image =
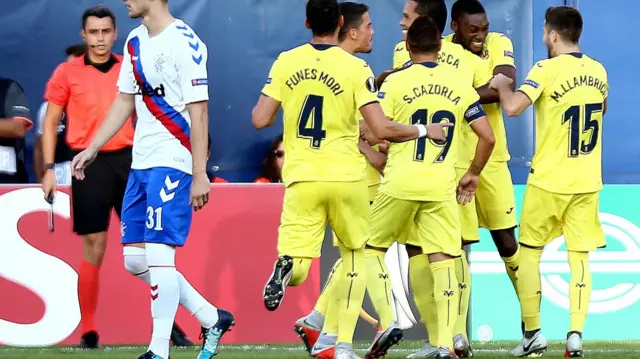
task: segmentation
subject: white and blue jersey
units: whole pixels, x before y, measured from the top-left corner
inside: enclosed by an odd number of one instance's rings
[[[134,139],[131,171],[123,203],[122,220],[123,243],[151,242],[182,246],[186,240],[191,224],[190,188],[192,179],[192,159],[190,135],[191,119],[186,107],[190,103],[208,101],[207,47],[189,26],[177,19],[158,35],[150,37],[144,24],[130,32],[124,47],[124,57],[118,82],[119,92],[135,95],[135,107],[137,118]]]

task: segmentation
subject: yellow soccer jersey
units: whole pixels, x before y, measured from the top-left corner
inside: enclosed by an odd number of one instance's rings
[[[337,181],[341,182],[358,181],[364,179],[365,167],[365,159],[358,150],[359,126],[355,113],[364,105],[378,101],[373,72],[366,62],[346,52],[338,46],[305,44],[291,50],[282,52],[272,66],[268,79],[262,91],[263,94],[281,102],[284,113],[283,118],[284,136],[283,141],[287,157],[282,172],[283,180],[286,186],[296,182],[307,181]]]
[[[401,41],[395,46],[393,58],[393,69],[395,70],[403,68],[409,66],[411,62],[410,56],[408,51],[406,48],[406,41]]]
[[[539,61],[531,70],[519,90],[528,96],[535,105],[536,125],[536,149],[531,168],[528,183],[548,191],[563,194],[574,194],[594,192],[602,190],[602,148],[601,144],[602,128],[603,104],[608,94],[607,74],[602,64],[581,53],[561,55],[551,59]]]
[[[505,34],[491,32],[487,35],[482,52],[479,57],[485,63],[482,67],[485,72],[484,78],[492,79],[494,69],[498,66],[506,65],[515,67],[515,61],[512,42]],[[496,141],[494,149],[489,161],[508,161],[510,158],[507,145],[507,138],[505,128],[503,115],[499,103],[483,104],[490,124],[493,130]],[[460,165],[464,167],[468,166],[473,160],[477,143],[477,136],[473,133],[465,133],[464,147],[461,151],[461,161]],[[453,42],[454,34],[446,36],[447,41]]]
[[[397,122],[405,124],[421,124],[425,125],[447,121],[455,124],[447,132],[447,142],[440,143],[424,138],[408,142],[390,144],[388,159],[380,191],[399,199],[426,201],[447,201],[455,196],[456,182],[455,166],[458,143],[457,137],[463,122],[470,122],[484,115],[484,111],[479,103],[479,96],[471,84],[465,84],[460,72],[448,67],[431,62],[413,64],[403,70],[389,75],[383,84],[378,96],[386,116]]]

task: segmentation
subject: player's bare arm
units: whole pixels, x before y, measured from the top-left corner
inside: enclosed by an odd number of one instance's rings
[[[365,140],[368,144],[373,146],[374,145],[381,143],[381,140],[374,136],[367,124],[365,120],[360,120],[359,123],[360,135],[361,139]]]
[[[502,107],[506,114],[510,117],[518,116],[528,108],[532,103],[528,96],[521,92],[513,90],[513,80],[502,74],[498,74],[491,80],[490,87],[497,90],[499,94]]]
[[[185,105],[191,118],[191,138],[193,162],[193,176],[191,188],[191,198],[190,203],[196,212],[205,206],[209,200],[210,182],[206,172],[206,168],[208,149],[208,101],[200,101]]]
[[[443,141],[446,139],[445,128],[453,126],[453,123],[442,123],[432,124],[427,126],[423,125],[406,125],[391,121],[385,116],[379,103],[375,102],[361,107],[360,111],[367,124],[371,130],[374,136],[382,140],[386,140],[390,142],[404,142],[416,139],[422,137],[426,137],[434,140]]]
[[[71,166],[74,177],[80,180],[84,179],[84,170],[95,158],[99,150],[119,131],[129,118],[133,112],[135,104],[135,99],[134,94],[129,94],[120,92],[114,102],[106,116],[104,121],[88,148],[73,158]],[[56,148],[54,143],[53,148]]]
[[[14,119],[6,121],[0,121],[0,137],[9,138],[24,138],[25,134],[27,131],[27,126],[24,121],[18,120],[12,120]]]
[[[252,123],[255,128],[259,130],[271,126],[275,121],[276,115],[282,103],[268,96],[261,94],[256,105],[254,107],[252,111]]]
[[[477,89],[476,89],[480,97],[480,103],[482,104],[495,103],[500,101],[498,92],[494,89],[490,88],[489,84],[487,84]],[[511,84],[511,88],[514,92],[515,90],[516,68],[512,66],[508,65],[501,65],[495,67],[493,73],[494,76],[501,74],[509,78],[513,81]]]
[[[466,174],[460,180],[457,193],[458,195],[458,202],[465,205],[471,201],[478,185],[479,176],[484,168],[490,157],[495,146],[495,136],[490,124],[486,115],[472,121],[470,125],[475,134],[477,135],[478,139],[474,158]]]
[[[43,124],[43,132],[41,139],[43,162],[50,164],[55,163],[55,150],[57,143],[57,128],[62,118],[64,110],[64,107],[49,101]],[[56,191],[56,183],[55,172],[51,169],[47,169],[42,178],[42,186],[45,199],[49,199]]]
[[[382,174],[387,160],[387,156],[374,148],[364,139],[360,139],[358,146],[360,152],[364,155],[367,160],[376,170]]]

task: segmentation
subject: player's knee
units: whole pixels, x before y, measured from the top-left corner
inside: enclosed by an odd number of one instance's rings
[[[514,228],[509,229],[495,230],[491,231],[492,238],[501,257],[507,258],[512,257],[516,253],[518,248],[518,244],[515,239],[515,235]]]
[[[291,279],[288,284],[290,286],[296,286],[301,284],[305,281],[308,276],[309,271],[312,263],[312,258],[294,258],[293,273]]]
[[[407,253],[409,258],[411,258],[415,256],[423,254],[422,248],[420,247],[415,246],[407,244],[406,247]]]
[[[97,233],[89,234],[83,236],[83,251],[84,259],[90,263],[97,265],[101,265],[106,249],[106,232],[101,232]]]
[[[148,271],[148,267],[144,248],[130,247],[128,246],[123,248],[124,263],[125,269],[130,273],[135,276],[139,275],[144,272]]]

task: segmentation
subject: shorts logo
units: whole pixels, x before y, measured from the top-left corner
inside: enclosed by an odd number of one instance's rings
[[[204,78],[199,78],[201,79],[195,79],[191,80],[192,86],[197,86],[208,85],[208,79]]]
[[[534,88],[539,88],[539,84],[532,80],[529,79],[525,80],[523,84],[528,85]]]
[[[167,175],[165,179],[165,186],[161,188],[159,195],[163,203],[165,203],[171,200],[175,197],[175,192],[170,192],[177,188],[181,180],[177,180],[173,183],[168,175]],[[166,191],[165,189],[166,186]]]
[[[127,227],[125,223],[121,221],[121,237],[125,237],[126,233],[126,231]]]

